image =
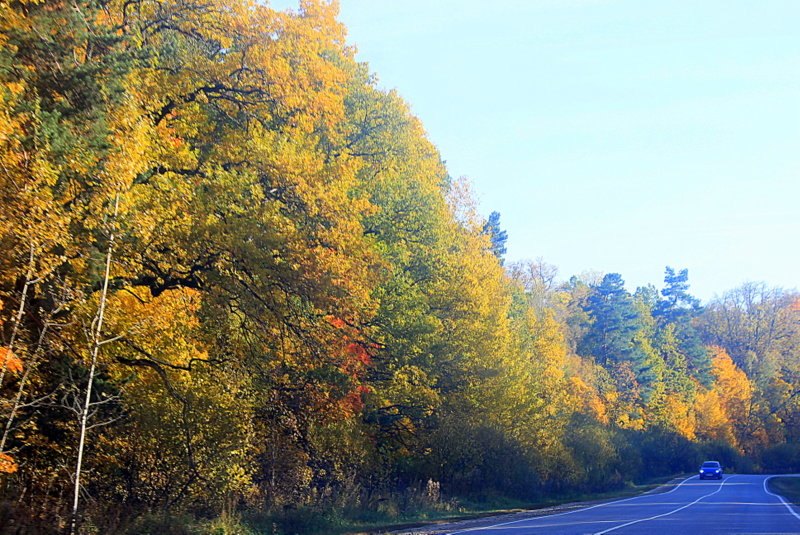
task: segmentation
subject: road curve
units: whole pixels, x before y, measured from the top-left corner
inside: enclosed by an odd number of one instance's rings
[[[770,475],[726,475],[722,480],[700,480],[695,476],[683,480],[667,492],[643,495],[547,516],[519,520],[457,531],[451,531],[446,535],[525,535],[530,534],[565,535],[604,534],[623,535],[640,534],[657,535],[724,534],[800,534],[800,514],[781,497],[770,492],[766,485]]]

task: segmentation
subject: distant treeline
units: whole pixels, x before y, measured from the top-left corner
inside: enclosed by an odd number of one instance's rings
[[[277,12],[261,2],[237,0],[1,0],[0,13],[0,533],[186,533],[190,524],[224,534],[223,520],[251,514],[274,532],[304,530],[290,525],[293,517],[375,513],[393,517],[410,510],[455,508],[461,500],[515,498],[526,501],[620,487],[648,477],[692,470],[704,459],[716,458],[732,469],[800,470],[800,295],[759,284],[747,284],[704,306],[690,295],[687,271],[667,268],[663,288],[644,287],[631,294],[619,274],[575,277],[560,283],[555,268],[539,261],[502,265],[506,238],[498,215],[479,217],[467,183],[450,178],[438,152],[397,94],[380,90],[366,65],[356,62],[333,6],[321,0],[303,0],[296,12]]]

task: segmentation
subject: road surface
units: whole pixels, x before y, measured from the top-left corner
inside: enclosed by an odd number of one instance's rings
[[[781,497],[771,493],[765,484],[770,475],[725,475],[723,480],[700,480],[695,476],[681,481],[668,492],[643,495],[547,516],[526,519],[452,532],[447,535],[519,535],[536,534],[557,535],[609,534],[620,535],[640,534],[657,535],[721,534],[800,534],[800,514]]]

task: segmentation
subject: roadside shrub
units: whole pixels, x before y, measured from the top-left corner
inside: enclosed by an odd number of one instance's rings
[[[762,464],[764,472],[773,473],[794,473],[800,471],[800,444],[792,443],[786,443],[775,446],[764,451],[762,455]]]
[[[127,535],[198,535],[191,527],[194,523],[194,517],[190,515],[182,514],[171,512],[161,512],[143,515],[137,518],[124,533]]]

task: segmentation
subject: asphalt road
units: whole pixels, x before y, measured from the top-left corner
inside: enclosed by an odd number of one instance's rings
[[[780,497],[769,492],[765,484],[769,475],[725,475],[723,480],[699,480],[696,476],[683,480],[667,492],[651,494],[605,503],[567,512],[459,531],[451,531],[448,535],[468,534],[472,535],[583,534],[605,534],[624,535],[637,534],[660,535],[719,534],[800,534],[800,514]]]

